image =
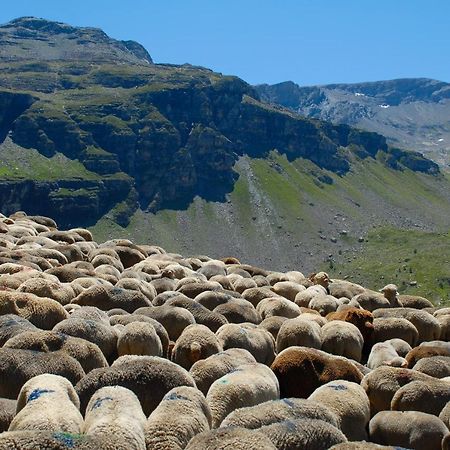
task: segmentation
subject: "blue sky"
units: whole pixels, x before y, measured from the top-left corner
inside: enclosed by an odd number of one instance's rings
[[[15,0],[1,2],[0,24],[20,16],[31,15],[81,26],[97,26],[114,38],[136,40],[146,47],[156,62],[189,63],[209,67],[222,73],[238,75],[250,83],[276,83],[290,79],[302,85],[379,80],[406,77],[428,77],[450,82],[450,1],[446,0],[119,0]]]

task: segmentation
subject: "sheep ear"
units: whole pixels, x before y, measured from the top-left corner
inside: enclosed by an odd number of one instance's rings
[[[28,392],[28,390],[22,388],[17,399],[16,412],[16,414],[20,412],[25,406],[27,402]]]
[[[75,390],[71,385],[70,388],[68,390],[68,395],[73,404],[79,409],[80,409],[80,401],[78,395]]]

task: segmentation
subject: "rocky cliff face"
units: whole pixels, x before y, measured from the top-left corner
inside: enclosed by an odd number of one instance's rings
[[[13,197],[2,194],[7,209],[38,209],[58,219],[61,224],[94,222],[115,204],[121,203],[117,219],[125,224],[138,199],[142,208],[154,211],[164,208],[186,208],[197,194],[208,200],[224,201],[227,193],[231,192],[238,175],[233,166],[240,156],[265,157],[274,149],[292,161],[300,157],[311,161],[319,168],[342,176],[349,172],[355,159],[370,158],[398,171],[407,168],[431,174],[438,174],[437,165],[418,154],[390,148],[383,136],[358,130],[345,125],[336,125],[299,116],[286,109],[262,103],[254,88],[238,78],[219,75],[205,68],[151,64],[151,58],[135,43],[114,41],[99,30],[80,28],[33,18],[23,18],[0,27],[0,38],[9,43],[0,55],[0,122],[5,136],[20,149],[36,150],[50,162],[60,155],[83,164],[69,176],[56,168],[49,179],[47,174],[33,181],[34,173],[22,174],[9,170],[2,177],[10,184],[17,183],[16,191],[22,203],[12,205]],[[43,188],[48,201],[35,200]],[[86,176],[90,177],[89,185],[83,185]]]
[[[386,135],[389,144],[406,148],[420,152],[430,157],[444,167],[450,168],[450,84],[435,80],[420,78],[349,84],[335,84],[323,86],[301,87],[290,81],[277,84],[255,86],[258,92],[265,101],[282,106],[305,116],[338,123],[342,123]]]

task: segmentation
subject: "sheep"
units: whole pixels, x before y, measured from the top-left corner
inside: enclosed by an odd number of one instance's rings
[[[225,324],[215,333],[224,350],[232,348],[243,348],[247,350],[255,357],[256,361],[265,364],[270,365],[275,357],[275,342],[271,334],[265,330],[258,327],[252,324],[242,324]]]
[[[288,420],[301,419],[317,419],[327,422],[338,428],[338,417],[325,406],[312,400],[293,398],[285,398],[280,400],[272,400],[254,406],[239,408],[230,413],[222,422],[221,427],[244,427],[250,429],[257,429],[270,424]]]
[[[28,293],[5,291],[0,291],[0,315],[9,314],[14,314],[28,320],[34,325],[39,328],[48,330],[53,328],[56,324],[67,318],[68,314],[60,303],[54,300]]]
[[[197,387],[205,396],[213,382],[242,365],[250,363],[255,363],[256,361],[249,351],[241,348],[232,348],[213,355],[203,360],[200,360],[193,364],[190,370],[190,373],[195,381]]]
[[[439,379],[431,378],[431,380],[419,380],[411,382],[397,390],[392,399],[391,404],[391,410],[399,410],[404,411],[408,410],[419,411],[431,414],[438,416],[448,401],[450,401],[450,383]]]
[[[407,295],[403,294],[405,295],[398,295],[398,298],[402,306],[405,307],[418,309],[431,308],[433,307],[433,305],[429,300],[425,298],[420,296],[411,295]]]
[[[359,294],[361,294],[366,291],[365,288],[357,284],[344,280],[332,279],[328,286],[330,295],[332,295],[337,298],[345,297],[351,299]]]
[[[326,316],[328,321],[339,320],[351,323],[356,326],[361,333],[364,340],[364,346],[363,350],[367,353],[371,342],[372,341],[374,328],[373,321],[373,315],[371,312],[353,307],[342,311],[338,311],[330,313]]]
[[[450,339],[450,314],[446,314],[446,315],[437,316],[436,318],[440,326],[440,330],[441,330],[440,334],[439,339],[445,341],[449,341]]]
[[[286,349],[279,353],[272,364],[271,368],[277,377],[280,385],[280,392],[282,397],[293,397],[306,398],[318,387],[330,381],[341,379],[358,383],[362,380],[363,376],[353,363],[344,358],[331,355],[320,350],[310,348],[294,346]]]
[[[113,308],[121,308],[130,313],[141,307],[152,306],[151,300],[139,291],[119,288],[121,287],[111,287],[98,285],[88,288],[71,301],[72,303],[81,305],[82,306],[95,306],[106,311]]]
[[[434,377],[435,378],[444,378],[450,376],[450,356],[432,356],[430,357],[422,358],[413,366],[413,370],[421,372]]]
[[[187,370],[191,368],[194,363],[200,360],[223,351],[222,345],[217,337],[210,329],[203,325],[195,324],[185,328],[173,347],[171,360]]]
[[[391,305],[384,295],[378,292],[367,289],[365,291],[351,298],[352,301],[356,301],[364,309],[371,312],[381,308],[390,308]]]
[[[169,306],[175,306],[184,308],[191,312],[197,324],[201,324],[207,326],[211,331],[216,332],[220,327],[228,322],[226,318],[221,314],[208,310],[207,308],[193,300],[183,295],[179,295],[179,296],[168,299],[165,304]]]
[[[113,326],[118,324],[125,325],[135,322],[145,322],[151,324],[154,328],[160,340],[162,347],[162,354],[165,358],[167,356],[170,342],[168,333],[161,323],[156,320],[144,315],[136,314],[127,314],[125,315],[114,315],[110,316],[110,324]]]
[[[370,440],[376,443],[397,446],[414,449],[441,450],[441,443],[444,437],[448,434],[448,430],[441,420],[434,416],[425,413],[414,411],[408,411],[404,412],[396,411],[381,411],[370,420],[369,427]]]
[[[225,303],[221,304],[214,308],[213,312],[218,313],[225,317],[229,323],[250,323],[257,324],[261,323],[262,319],[261,315],[249,301],[242,299],[232,298]]]
[[[279,399],[280,394],[278,380],[270,369],[265,365],[258,363],[253,363],[240,366],[232,372],[225,375],[214,382],[209,389],[206,398],[211,410],[212,416],[212,428],[218,428],[223,420],[229,413],[238,408],[257,405],[266,401]]]
[[[57,267],[52,268],[47,270],[46,273],[56,276],[60,282],[66,283],[70,283],[81,278],[87,278],[95,276],[93,265],[91,269],[76,267],[74,263],[70,263],[63,266]],[[60,248],[57,249],[60,251],[67,257],[67,254]]]
[[[148,356],[134,356],[127,355],[118,358],[111,367],[96,369],[92,371],[84,377],[76,384],[75,388],[79,396],[81,405],[80,409],[84,413],[88,401],[95,392],[102,387],[119,385],[132,390],[138,397],[145,415],[148,416],[156,407],[167,392],[174,387],[185,385],[195,387],[194,379],[187,371],[174,363],[160,357]]]
[[[16,413],[17,401],[12,399],[0,398],[0,434],[8,430],[10,424],[14,417]]]
[[[243,298],[251,303],[255,308],[262,299],[267,298],[274,297],[274,292],[267,287],[257,287],[253,288],[247,289],[241,294]]]
[[[326,289],[322,286],[318,285],[314,285],[307,288],[306,290],[298,292],[294,300],[297,305],[301,307],[307,307],[313,299],[321,298],[325,300],[327,293]]]
[[[40,297],[46,297],[55,300],[62,305],[69,304],[76,295],[71,285],[66,283],[61,283],[42,278],[30,278],[21,284],[18,289],[19,292],[25,292],[34,294]]]
[[[271,333],[273,337],[276,341],[279,330],[284,322],[289,319],[285,317],[276,316],[272,316],[263,320],[257,327],[262,328]]]
[[[111,439],[115,442],[120,443],[125,443],[130,450],[146,450],[144,434],[144,428],[146,421],[146,417],[143,412],[138,399],[132,391],[121,386],[106,386],[95,392],[87,405],[84,425],[82,430],[85,435],[95,437],[96,439],[101,438]]]
[[[151,413],[145,426],[145,439],[147,448],[158,450],[180,450],[184,449],[192,438],[198,434],[209,430],[211,426],[212,418],[210,409],[203,394],[197,388],[182,386],[170,390],[163,398],[155,410]]]
[[[65,378],[61,376],[46,373],[34,377],[29,380],[22,386],[17,401],[17,412],[9,427],[8,431],[29,430],[35,430],[74,433],[80,433],[82,428],[83,418],[79,411],[79,399],[71,383]]]
[[[334,445],[328,450],[403,450],[403,448],[398,447],[386,446],[364,441],[360,442],[350,442]]]
[[[114,329],[110,326],[98,321],[78,319],[79,318],[69,318],[59,323],[54,327],[53,331],[65,334],[70,336],[82,338],[97,345],[104,355],[108,362],[112,362],[117,357],[117,335]]]
[[[144,295],[151,303],[157,294],[156,289],[149,283],[143,280],[139,280],[132,278],[121,278],[115,285],[116,288],[120,288],[128,290],[133,290],[138,291]]]
[[[361,385],[365,390],[369,398],[371,407],[371,412],[372,416],[381,411],[390,409],[392,399],[397,391],[406,384],[416,380],[430,381],[434,380],[432,377],[410,369],[401,368],[386,366],[380,366],[364,376]]]
[[[398,289],[396,285],[394,284],[389,284],[380,289],[380,290],[383,294],[386,299],[388,300],[390,307],[396,307],[394,308],[401,307],[405,306],[407,305],[403,305],[399,299]]]
[[[447,403],[441,411],[439,415],[439,419],[443,421],[446,426],[450,429],[450,402],[447,402]]]
[[[433,356],[450,356],[450,348],[445,347],[441,346],[434,346],[428,345],[426,346],[421,346],[413,348],[405,357],[408,363],[408,367],[411,368],[422,358],[427,358]]]
[[[274,284],[271,289],[277,294],[293,302],[294,302],[296,295],[301,292],[307,289],[304,286],[298,283],[291,281],[281,281]]]
[[[117,340],[117,352],[119,356],[128,355],[138,355],[161,356],[163,355],[163,350],[161,342],[156,332],[154,327],[151,323],[141,322],[129,322],[124,328]]]
[[[319,387],[307,398],[326,407],[336,415],[338,419],[338,427],[345,435],[351,441],[367,439],[366,427],[370,419],[370,403],[366,393],[360,385],[353,382],[349,382],[344,380],[335,380]]]
[[[373,321],[374,332],[373,335],[373,342],[383,342],[390,339],[399,338],[406,342],[412,347],[418,344],[419,334],[417,328],[407,319],[399,317],[381,317],[383,318],[378,318]]]
[[[214,276],[217,275],[226,275],[226,267],[225,265],[222,261],[213,260],[206,262],[198,271],[198,273],[205,275],[207,279],[209,279]]]
[[[223,428],[215,429],[205,432],[199,434],[192,439],[187,446],[185,450],[221,450],[228,449],[251,450],[277,450],[268,437],[258,431],[237,427],[231,427],[229,428]]]
[[[8,340],[16,335],[25,331],[36,331],[39,329],[32,324],[26,319],[14,314],[7,314],[3,315],[0,315],[0,347],[4,345]]]
[[[384,342],[393,346],[398,355],[402,357],[405,357],[408,352],[412,350],[412,348],[410,344],[409,344],[405,341],[399,338],[392,338],[394,339],[389,339],[385,341]]]
[[[231,281],[228,277],[227,275],[215,275],[210,278],[210,281],[215,281],[219,283],[222,287],[223,289],[228,290],[235,290]]]
[[[169,337],[172,341],[176,341],[183,331],[188,325],[195,324],[195,319],[191,312],[183,308],[166,305],[160,305],[162,306],[138,308],[135,312],[135,314],[141,314],[153,318],[162,324],[168,333]]]
[[[315,322],[311,320],[307,320],[299,316],[299,317],[285,321],[281,326],[278,333],[276,341],[276,349],[278,353],[290,346],[302,346],[320,349],[322,345],[322,335],[320,326]]]
[[[218,306],[228,302],[234,298],[229,291],[225,291],[206,291],[202,292],[196,296],[194,300],[201,305],[212,311]]]
[[[30,379],[43,373],[51,373],[65,377],[73,384],[77,383],[85,374],[79,362],[70,356],[66,352],[60,351],[46,353],[8,348],[0,348],[0,397],[16,399],[22,386]]]
[[[235,291],[242,294],[245,290],[258,287],[258,286],[255,280],[251,278],[246,278],[240,277],[231,282]]]
[[[371,369],[375,369],[380,366],[385,365],[397,367],[407,367],[408,365],[407,360],[399,356],[394,347],[390,344],[386,342],[380,342],[375,344],[372,348],[367,362],[367,366]]]
[[[426,341],[430,341],[439,339],[440,333],[440,327],[439,323],[435,317],[423,310],[419,310],[411,308],[384,308],[374,311],[374,318],[387,317],[401,317],[408,320],[416,327],[419,334],[419,342]]]
[[[107,313],[96,307],[92,306],[82,306],[76,305],[78,308],[72,310],[70,314],[70,318],[74,319],[78,319],[89,320],[104,323],[102,324],[109,325],[109,317]]]
[[[80,338],[70,336],[52,331],[46,331],[40,330],[38,331],[25,331],[11,338],[5,343],[4,348],[21,349],[43,352],[52,352],[61,350],[78,361],[86,374],[95,368],[106,367],[108,366],[106,359],[99,347],[95,344]]]
[[[258,430],[267,436],[278,449],[289,450],[305,449],[316,450],[328,450],[332,445],[348,441],[345,436],[339,429],[328,423],[321,420],[311,419],[294,419],[276,423],[262,427]]]
[[[219,291],[223,290],[221,285],[217,282],[209,281],[196,281],[198,282],[193,282],[181,285],[175,289],[177,291],[187,296],[188,297],[193,299],[201,293],[207,291]]]
[[[291,319],[297,317],[301,312],[300,307],[293,302],[282,297],[269,297],[264,299],[259,302],[256,308],[257,312],[261,315],[262,319],[272,316],[283,316]]]
[[[364,341],[362,334],[356,326],[351,323],[342,321],[330,321],[321,328],[322,338],[322,350],[332,354],[342,356],[359,361],[361,360]]]

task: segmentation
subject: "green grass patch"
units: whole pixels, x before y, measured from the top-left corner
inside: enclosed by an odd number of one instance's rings
[[[397,284],[400,293],[425,296],[436,304],[450,304],[450,231],[446,233],[431,233],[413,230],[401,230],[389,227],[376,228],[369,233],[361,251],[352,262],[344,261],[338,261],[334,264],[333,273],[342,272],[338,277],[351,276],[351,280],[372,289],[377,290],[389,283]]]

